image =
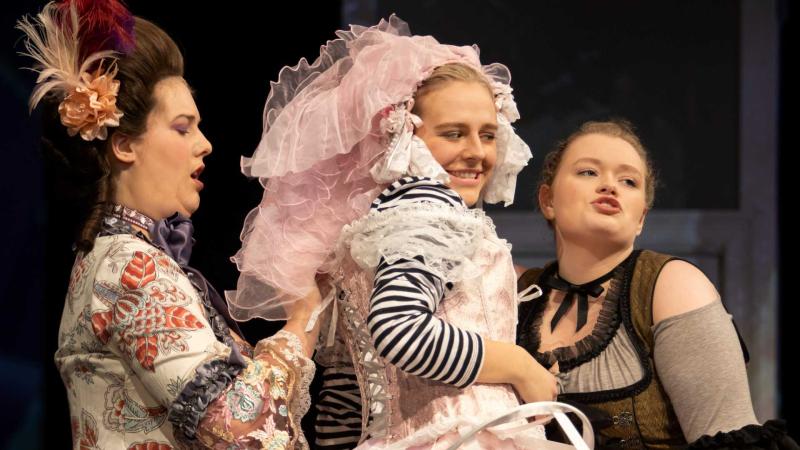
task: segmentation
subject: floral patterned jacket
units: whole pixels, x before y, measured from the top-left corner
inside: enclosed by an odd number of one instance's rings
[[[67,389],[73,430],[73,449],[119,449],[166,450],[176,448],[266,448],[273,449],[308,448],[300,427],[300,419],[309,406],[308,386],[313,376],[314,364],[303,355],[299,339],[285,330],[259,342],[254,349],[233,333],[176,262],[140,235],[135,236],[130,228],[117,224],[98,238],[92,251],[77,256],[71,276],[59,333],[59,344],[55,360]]]

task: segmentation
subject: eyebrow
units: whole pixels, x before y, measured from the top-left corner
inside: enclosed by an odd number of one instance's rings
[[[452,122],[450,123],[446,123],[440,124],[434,127],[434,130],[439,130],[447,128],[467,128],[468,126],[467,124],[458,122]],[[486,124],[482,126],[481,125],[481,129],[489,129],[495,132],[498,128],[498,125],[494,124]]]
[[[201,120],[197,117],[193,115],[189,114],[179,114],[172,119],[173,122],[178,119],[180,118],[184,118],[188,119],[190,122],[195,122],[195,121],[199,124]]]
[[[594,158],[583,158],[576,160],[573,165],[577,165],[581,163],[592,163],[597,165],[601,165],[603,164],[601,160]],[[640,175],[642,173],[639,169],[634,166],[627,164],[621,164],[617,167],[621,167],[623,170],[635,172]]]

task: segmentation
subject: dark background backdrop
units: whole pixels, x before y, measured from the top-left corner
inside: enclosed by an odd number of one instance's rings
[[[739,204],[739,1],[638,2],[634,1],[505,2],[491,1],[353,2],[284,2],[279,13],[274,3],[256,2],[205,3],[184,1],[129,1],[132,13],[152,20],[168,32],[184,51],[187,79],[195,90],[204,132],[215,147],[207,161],[201,207],[194,217],[197,242],[192,261],[221,290],[234,288],[237,273],[229,259],[239,248],[238,236],[245,214],[261,199],[261,186],[239,174],[239,157],[251,154],[260,139],[262,111],[270,83],[283,65],[294,65],[302,56],[314,60],[320,47],[345,21],[369,24],[393,11],[409,22],[413,33],[433,35],[443,42],[463,45],[479,43],[484,63],[498,61],[510,66],[518,105],[523,117],[517,129],[534,151],[534,163],[520,176],[515,209],[529,209],[542,152],[584,120],[623,115],[634,122],[653,154],[664,184],[657,196],[656,209],[736,209]],[[52,359],[73,254],[70,250],[74,218],[64,206],[50,202],[52,186],[38,151],[38,116],[28,116],[26,103],[35,77],[19,68],[30,62],[14,53],[23,47],[13,22],[24,14],[36,14],[45,2],[28,0],[4,4],[0,24],[2,48],[0,69],[2,133],[0,191],[5,201],[0,210],[5,239],[0,268],[0,298],[4,313],[0,318],[0,448],[65,448],[70,442],[69,416],[64,389]],[[790,2],[776,2],[781,45],[779,173],[764,183],[779,183],[781,271],[787,273],[797,243],[791,226],[793,147],[796,143],[785,100],[794,89],[787,56],[793,53]],[[796,385],[789,382],[788,362],[793,354],[791,339],[781,330],[780,375],[780,415],[797,425]],[[791,322],[795,298],[786,276],[780,278],[782,330]],[[259,322],[244,325],[251,341],[271,333],[278,325]]]

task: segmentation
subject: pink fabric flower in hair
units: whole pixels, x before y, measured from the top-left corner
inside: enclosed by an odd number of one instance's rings
[[[81,73],[81,82],[65,98],[59,106],[59,112],[62,124],[66,126],[69,135],[74,136],[79,133],[82,139],[89,141],[96,139],[105,140],[107,136],[107,127],[114,127],[119,126],[119,119],[124,115],[116,106],[116,98],[119,90],[120,82],[114,78],[117,72],[115,68],[105,71],[100,67],[93,73],[85,72]]]

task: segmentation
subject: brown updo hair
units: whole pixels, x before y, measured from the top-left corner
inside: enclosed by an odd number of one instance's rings
[[[588,134],[599,134],[622,139],[631,145],[641,157],[646,169],[645,180],[645,194],[646,208],[651,210],[655,197],[655,190],[658,183],[654,167],[647,151],[635,131],[633,126],[629,121],[622,119],[611,119],[607,121],[589,121],[584,123],[564,140],[558,142],[555,147],[545,156],[537,190],[546,185],[551,188],[565,151],[577,139]],[[548,220],[548,224],[552,226],[552,221]]]
[[[175,76],[182,77],[184,68],[183,57],[175,42],[159,27],[144,19],[136,17],[134,25],[135,46],[132,51],[115,59],[118,71],[115,79],[120,82],[116,105],[123,114],[118,127],[109,127],[107,140],[84,141],[79,135],[69,136],[66,127],[61,123],[58,108],[61,99],[51,95],[42,100],[42,139],[45,158],[58,180],[57,194],[75,208],[80,221],[75,245],[79,251],[90,251],[101,225],[107,204],[114,198],[114,191],[109,155],[111,138],[118,132],[133,138],[146,132],[147,118],[155,106],[154,87],[161,80]]]

